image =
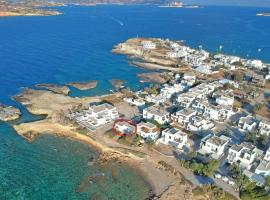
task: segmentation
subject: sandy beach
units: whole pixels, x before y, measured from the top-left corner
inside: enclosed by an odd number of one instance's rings
[[[146,152],[137,152],[133,149],[107,138],[97,132],[86,135],[79,132],[77,128],[71,124],[62,124],[58,122],[58,114],[69,109],[73,106],[77,106],[83,103],[102,101],[103,98],[111,97],[113,95],[107,95],[99,97],[79,98],[74,98],[54,93],[49,91],[33,90],[27,90],[21,95],[14,98],[21,101],[31,113],[47,115],[46,119],[38,121],[19,124],[13,126],[18,135],[31,142],[37,137],[42,134],[52,134],[61,137],[65,137],[85,143],[100,152],[99,163],[114,162],[118,162],[126,165],[132,168],[143,177],[150,187],[151,189],[151,196],[155,196],[159,199],[168,199],[172,200],[181,199],[189,199],[192,195],[191,193],[192,185],[186,181],[181,174],[181,172],[176,170],[170,171],[159,164],[160,158],[153,158],[154,154],[150,155]],[[100,130],[102,133],[106,129]],[[107,128],[111,127],[109,124]]]

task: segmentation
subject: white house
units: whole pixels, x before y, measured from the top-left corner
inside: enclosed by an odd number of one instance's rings
[[[258,128],[259,129],[259,133],[262,135],[264,135],[269,136],[270,134],[270,121],[260,121]]]
[[[220,121],[228,120],[234,113],[231,106],[218,105],[214,105],[210,104],[209,105],[205,107],[204,113],[204,117],[205,116],[213,120]]]
[[[206,130],[210,130],[214,128],[215,126],[216,125],[212,122],[211,121],[199,116],[192,116],[190,122],[187,127],[187,130],[191,131],[198,132]]]
[[[161,88],[160,95],[166,98],[167,99],[169,99],[174,95],[178,93],[182,92],[187,89],[187,86],[183,84],[179,83],[181,84],[175,84],[171,86],[166,84],[162,87],[164,88]]]
[[[183,77],[183,81],[182,79],[181,83],[186,83],[189,87],[193,86],[196,82],[196,77],[194,73],[185,73]]]
[[[223,155],[224,155],[226,149],[231,139],[223,135],[219,136],[209,134],[209,135],[203,138],[200,144],[201,149],[200,152],[200,153],[205,154],[210,154],[213,158],[218,159]]]
[[[178,58],[178,53],[174,51],[171,51],[167,53],[167,57],[170,58],[174,59],[177,58]]]
[[[263,69],[265,66],[262,62],[261,60],[247,60],[246,65],[248,67],[259,69]]]
[[[212,67],[208,65],[198,65],[200,66],[196,68],[195,71],[200,72],[198,73],[208,74],[212,74],[213,72]]]
[[[265,154],[264,159],[265,160],[268,162],[270,162],[270,147],[269,147]]]
[[[253,118],[255,117],[248,115],[250,116],[242,117],[241,117],[238,123],[238,125],[243,131],[247,131],[251,132],[255,130],[256,130],[257,126],[257,122],[256,118]]]
[[[121,134],[126,135],[132,134],[136,132],[136,127],[125,121],[118,121],[120,122],[116,122],[114,125],[114,129]]]
[[[262,154],[262,151],[256,148],[253,144],[245,142],[242,143],[238,145],[234,145],[230,148],[228,152],[227,161],[232,164],[234,164],[234,163],[241,166],[243,168],[250,169],[252,164],[256,158]]]
[[[166,97],[165,97],[161,95],[147,95],[145,98],[146,101],[151,103],[158,104],[162,104],[167,101]]]
[[[265,154],[263,159],[260,160],[260,164],[257,167],[255,171],[255,173],[266,177],[269,176],[270,176],[270,147],[269,147]]]
[[[145,123],[146,122],[142,122],[137,125],[137,134],[139,135],[146,140],[151,140],[153,141],[158,139],[160,133],[158,127],[155,125],[149,122]]]
[[[187,147],[189,146],[188,142],[188,138],[187,134],[178,129],[174,128],[167,128],[166,130],[162,131],[162,135],[160,139],[157,141],[163,143],[163,144],[170,145],[177,148],[182,149],[184,148],[182,147]]]
[[[180,106],[186,108],[192,107],[191,106],[193,102],[194,104],[194,102],[196,98],[196,94],[195,94],[191,92],[187,92],[187,93],[180,94],[177,99],[177,102],[178,100]]]
[[[225,105],[232,106],[234,102],[234,97],[222,95],[222,96],[216,98],[216,103],[220,105]]]
[[[182,126],[186,128],[188,127],[186,126],[188,126],[190,122],[192,117],[196,115],[196,111],[195,111],[190,108],[186,108],[188,109],[183,109],[179,111],[178,111],[171,116],[172,120],[178,123]]]
[[[152,50],[156,49],[156,44],[154,42],[150,41],[143,41],[142,43],[144,51],[145,50]]]
[[[145,106],[145,101],[143,99],[139,98],[124,98],[124,102],[125,101],[130,104],[138,107],[142,107]]]
[[[144,109],[143,112],[143,118],[145,119],[158,121],[157,122],[160,124],[165,124],[169,122],[170,122],[170,113],[168,112],[163,108],[159,106],[154,105]]]
[[[86,110],[81,113],[74,113],[72,117],[73,118],[81,125],[85,127],[92,128],[97,128],[101,126],[111,122],[118,118],[119,118],[119,114],[116,108],[113,106],[107,103],[102,104],[90,106],[88,110]]]

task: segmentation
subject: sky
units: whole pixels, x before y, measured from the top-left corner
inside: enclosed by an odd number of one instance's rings
[[[186,3],[187,3],[207,5],[231,5],[248,6],[267,7],[270,7],[270,0],[181,0]]]

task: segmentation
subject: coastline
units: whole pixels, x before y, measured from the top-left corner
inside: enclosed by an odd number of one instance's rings
[[[65,137],[82,142],[97,150],[100,154],[98,160],[100,163],[115,162],[126,165],[130,167],[143,178],[143,179],[150,187],[151,194],[148,194],[152,197],[157,197],[160,199],[167,199],[168,194],[174,194],[186,196],[191,196],[191,185],[186,183],[186,181],[182,176],[179,170],[179,176],[175,176],[174,173],[161,169],[161,166],[157,163],[161,160],[159,157],[154,160],[153,155],[142,155],[142,152],[136,152],[130,147],[124,146],[108,138],[100,139],[101,135],[97,131],[91,135],[80,133],[76,126],[69,124],[60,124],[57,120],[57,113],[62,112],[63,109],[68,109],[72,106],[78,105],[82,103],[102,101],[103,98],[109,98],[115,95],[107,95],[98,97],[78,98],[74,98],[54,93],[49,91],[35,90],[27,90],[21,98],[25,101],[20,103],[25,105],[28,111],[34,114],[44,114],[48,117],[39,121],[24,123],[13,126],[18,135],[30,142],[32,142],[37,137],[42,134],[51,134],[60,137]],[[55,106],[51,106],[51,101],[54,97]],[[41,99],[47,99],[46,102],[42,102]],[[162,183],[159,181],[162,176]],[[186,184],[181,184],[178,182],[183,182]],[[178,198],[169,198],[173,200]]]
[[[126,166],[131,169],[137,174],[141,177],[148,187],[150,192],[149,197],[157,197],[160,199],[168,199],[167,196],[172,193],[175,193],[176,187],[179,191],[182,186],[181,194],[189,196],[192,194],[186,194],[184,188],[189,188],[189,192],[191,187],[191,186],[182,185],[178,183],[181,177],[174,176],[174,174],[169,174],[165,170],[161,170],[159,165],[154,161],[147,156],[147,158],[141,158],[131,153],[125,153],[115,148],[107,147],[88,136],[81,134],[77,132],[71,127],[60,126],[59,124],[50,122],[46,120],[41,120],[43,121],[32,122],[19,125],[15,125],[14,128],[18,135],[30,142],[34,141],[37,137],[43,134],[55,135],[58,137],[64,137],[84,143],[90,147],[95,149],[95,151],[99,153],[98,161],[100,165],[105,165],[111,162],[120,164]],[[159,183],[160,177],[163,177],[163,184]]]
[[[43,13],[30,12],[26,13],[17,12],[9,11],[0,11],[0,17],[6,17],[21,16],[55,16],[60,15],[63,13],[56,11],[47,11]]]

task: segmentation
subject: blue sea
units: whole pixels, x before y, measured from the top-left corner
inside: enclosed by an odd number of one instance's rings
[[[57,8],[64,13],[64,15],[47,17],[16,17],[0,18],[0,103],[18,106],[24,111],[21,121],[37,120],[41,117],[29,114],[22,106],[11,100],[12,96],[18,93],[25,87],[32,87],[38,83],[54,83],[63,84],[73,81],[99,80],[98,87],[92,90],[82,92],[72,88],[71,96],[85,96],[106,93],[111,89],[109,79],[123,79],[130,88],[137,89],[141,87],[136,74],[146,70],[130,66],[124,56],[111,54],[111,50],[114,45],[132,37],[158,37],[176,40],[185,40],[186,44],[196,48],[200,45],[207,50],[215,53],[221,44],[224,53],[237,55],[247,58],[257,58],[270,63],[270,17],[256,17],[257,12],[270,12],[270,8],[234,7],[220,7],[212,6],[196,9],[161,8],[154,6],[111,6],[81,7],[77,6]],[[51,136],[42,136],[30,144],[15,134],[9,123],[0,123],[0,199],[120,199],[143,199],[147,197],[148,190],[143,180],[131,169],[121,166],[116,166],[119,177],[117,181],[113,181],[111,169],[98,169],[98,165],[90,169],[87,165],[89,158],[95,155],[95,151],[87,146],[78,142]],[[82,192],[76,190],[82,179],[96,171],[101,170],[105,175],[104,179],[88,185]]]

